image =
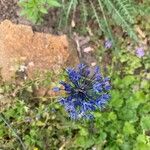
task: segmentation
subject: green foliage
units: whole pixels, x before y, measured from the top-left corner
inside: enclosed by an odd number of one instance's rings
[[[18,90],[16,97],[13,99],[14,103],[10,106],[2,111],[2,115],[5,121],[0,117],[0,143],[3,149],[23,149],[21,142],[28,149],[59,149],[63,148],[67,150],[75,149],[90,149],[94,148],[104,150],[150,150],[150,139],[149,135],[150,127],[150,103],[149,96],[150,98],[149,90],[150,86],[148,80],[144,79],[149,75],[143,73],[149,62],[147,57],[140,59],[136,57],[133,53],[121,50],[117,56],[113,56],[113,63],[114,65],[109,68],[110,72],[115,71],[110,74],[112,85],[111,96],[112,98],[106,107],[102,112],[98,110],[94,113],[95,121],[91,122],[79,122],[81,121],[72,122],[67,116],[63,108],[61,108],[57,101],[56,97],[44,97],[34,98],[34,88],[42,85],[47,86],[57,86],[53,82],[53,75],[50,73],[47,74],[44,80],[37,80],[39,79],[25,81]],[[15,84],[3,84],[0,89],[8,96],[15,88]],[[61,74],[58,78],[61,80],[65,78],[65,74]],[[121,68],[117,69],[118,64]],[[134,71],[138,69],[138,73]]]
[[[86,33],[91,31],[99,35],[102,35],[102,33],[114,43],[115,45],[117,37],[114,32],[114,28],[117,24],[117,26],[121,26],[124,33],[126,33],[133,39],[137,42],[139,42],[136,31],[135,30],[135,26],[138,22],[137,21],[137,17],[138,19],[139,15],[146,16],[144,15],[149,15],[150,10],[148,6],[149,6],[149,2],[146,0],[141,3],[137,2],[133,0],[100,0],[92,1],[80,0],[82,1],[75,0],[71,0],[69,1],[65,0],[60,3],[60,0],[19,0],[19,4],[21,8],[21,15],[25,16],[34,23],[41,23],[43,20],[44,15],[49,13],[48,12],[49,8],[62,7],[59,10],[60,17],[57,18],[58,27],[63,27],[64,30],[64,25],[68,30],[68,24],[70,30],[75,22],[75,28],[72,29],[79,30],[80,33]],[[93,25],[91,28],[90,26],[90,22],[92,21],[94,26],[96,30],[93,29]],[[148,29],[149,28],[149,24],[147,23],[146,25]],[[92,12],[87,10],[92,9]],[[99,28],[99,30],[97,30],[97,25]]]
[[[150,116],[148,114],[147,116],[143,116],[141,120],[141,126],[143,130],[149,131],[150,129]]]
[[[76,26],[80,27],[81,25],[80,32],[88,32],[89,28],[89,22],[92,18],[94,25],[96,21],[97,23],[99,28],[98,32],[96,29],[96,31],[92,30],[94,32],[101,35],[103,33],[108,38],[115,44],[116,38],[113,33],[113,26],[117,25],[122,27],[123,31],[127,33],[130,37],[131,38],[138,42],[138,38],[135,30],[134,25],[137,24],[136,18],[139,14],[140,15],[144,16],[145,14],[149,14],[149,7],[148,9],[149,2],[145,1],[141,4],[137,3],[133,0],[104,0],[88,1],[84,0],[78,1],[79,0],[62,1],[61,5],[59,0],[20,0],[19,5],[21,6],[22,12],[21,10],[21,15],[25,16],[34,23],[38,23],[42,22],[43,18],[44,15],[49,13],[48,12],[49,8],[60,7],[61,7],[60,12],[60,17],[58,17],[58,26],[64,28],[65,25],[68,29],[68,25],[72,26],[72,22],[74,22]],[[91,9],[94,11],[89,11],[87,10]]]
[[[21,7],[22,8],[21,15],[25,16],[34,23],[38,23],[42,21],[44,15],[49,13],[48,12],[48,11],[50,8],[59,7],[62,5],[57,1],[59,0],[20,0],[19,3],[19,4]]]
[[[150,11],[150,7],[146,7],[150,5],[150,1],[148,0],[143,0],[143,3],[140,3],[140,4],[136,6],[139,11],[136,13],[138,13],[142,16],[144,16],[148,15],[149,17]]]
[[[133,27],[132,26],[135,22],[135,16],[133,15],[135,10],[134,11],[134,7],[135,5],[130,2],[132,1],[126,0],[105,0],[103,1],[105,8],[106,6],[107,11],[112,17],[115,22],[123,28],[123,30],[127,32],[130,37],[137,41],[138,40]]]
[[[20,150],[24,149],[39,150],[59,149],[72,150],[86,150],[95,148],[98,150],[150,150],[150,91],[149,93],[150,86],[149,81],[150,77],[150,73],[148,73],[150,66],[150,60],[145,51],[145,56],[142,58],[138,58],[133,51],[121,47],[117,54],[112,53],[112,61],[110,66],[104,63],[108,68],[109,75],[112,83],[111,98],[107,106],[101,111],[98,110],[94,112],[95,120],[91,122],[83,121],[74,122],[69,119],[64,110],[57,102],[58,96],[38,96],[35,94],[35,90],[42,86],[47,87],[55,87],[58,82],[54,82],[53,73],[48,72],[42,81],[38,77],[33,80],[26,80],[20,84],[0,82],[0,149]],[[145,13],[149,14],[149,0],[143,0],[143,4],[136,5],[132,0],[102,0],[92,1],[80,0],[82,1],[75,0],[65,1],[61,6],[58,0],[20,0],[19,4],[22,8],[22,15],[24,15],[35,23],[41,22],[44,15],[48,13],[48,8],[58,7],[62,6],[62,19],[60,19],[60,25],[63,21],[67,24],[75,19],[76,10],[80,9],[79,17],[83,20],[83,23],[86,27],[88,19],[95,19],[100,29],[106,36],[115,41],[113,34],[112,25],[120,25],[124,31],[128,33],[132,39],[138,40],[134,31],[134,24],[136,24],[135,17],[137,14],[144,15]],[[60,80],[65,80],[66,77],[64,73],[60,73],[60,77],[54,77]],[[142,27],[148,31],[150,27],[147,20]],[[133,9],[140,10],[137,12]],[[150,35],[147,31],[146,35]],[[3,105],[3,101],[5,101],[5,105]],[[93,11],[88,11],[92,8]]]
[[[114,44],[116,39],[115,39],[113,35],[112,24],[113,26],[117,25],[121,26],[124,32],[127,32],[129,36],[137,42],[138,42],[138,38],[135,31],[134,26],[136,22],[137,11],[141,8],[137,8],[135,3],[134,0],[129,1],[129,0],[103,0],[90,1],[88,2],[84,0],[79,1],[75,0],[71,0],[71,1],[65,2],[64,1],[63,8],[60,24],[64,25],[62,19],[66,23],[70,22],[75,21],[78,27],[78,22],[80,25],[80,22],[76,21],[77,16],[78,18],[79,16],[81,21],[82,19],[84,23],[84,27],[89,25],[86,23],[88,19],[92,19],[93,23],[97,22],[99,29],[98,33],[102,31],[106,37],[110,38]],[[91,9],[92,7],[93,12],[87,10]]]

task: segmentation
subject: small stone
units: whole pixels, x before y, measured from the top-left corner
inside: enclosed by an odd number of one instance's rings
[[[2,96],[0,93],[0,100],[4,99],[5,98],[3,94]]]
[[[91,65],[91,66],[95,67],[93,66],[96,66],[96,62],[92,62]]]
[[[37,71],[42,73],[48,71],[58,72],[63,68],[61,67],[66,67],[67,65],[71,66],[75,66],[78,62],[78,59],[75,51],[71,51],[70,48],[68,40],[66,35],[57,36],[55,35],[47,34],[43,33],[33,32],[31,27],[30,26],[22,25],[17,25],[8,20],[4,20],[4,21],[0,23],[0,68],[2,68],[1,72],[3,80],[10,80],[12,76],[14,76],[17,70],[11,69],[9,68],[16,68],[15,65],[25,64],[27,67],[26,71],[29,78],[34,78]]]
[[[86,53],[88,53],[94,50],[94,49],[90,47],[87,47],[82,50]]]

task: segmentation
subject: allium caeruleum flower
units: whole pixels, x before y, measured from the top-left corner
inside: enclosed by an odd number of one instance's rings
[[[82,118],[88,119],[92,119],[93,118],[93,114],[92,116],[91,112],[97,110],[95,109],[99,109],[103,108],[109,99],[110,97],[108,93],[111,87],[109,82],[109,78],[103,78],[100,72],[100,71],[99,67],[95,67],[93,71],[93,72],[85,65],[84,64],[80,64],[77,69],[69,68],[66,70],[70,81],[70,83],[67,83],[63,81],[60,82],[61,85],[63,85],[65,92],[66,90],[67,96],[60,99],[59,102],[64,106],[66,110],[69,114],[71,118],[71,119],[76,120]],[[57,91],[58,91],[58,88],[53,89]]]
[[[112,46],[112,41],[108,40],[106,40],[104,44],[104,45],[106,49],[110,49]]]
[[[144,56],[145,54],[145,53],[142,47],[140,47],[136,49],[136,55],[140,58]]]

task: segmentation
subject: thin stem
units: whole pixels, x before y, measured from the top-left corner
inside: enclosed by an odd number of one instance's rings
[[[19,141],[22,146],[23,150],[26,150],[26,148],[21,139],[10,125],[5,119],[6,118],[4,118],[2,113],[0,113],[0,117],[3,121],[8,127],[9,128],[11,129],[16,137]]]
[[[98,0],[99,5],[104,19],[106,27],[107,27],[107,31],[109,35],[109,36],[111,39],[114,47],[115,44],[114,39],[112,35],[112,33],[110,29],[110,27],[107,20],[106,16],[104,12],[103,6],[101,0]]]

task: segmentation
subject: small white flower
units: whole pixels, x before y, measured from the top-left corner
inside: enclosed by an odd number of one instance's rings
[[[23,72],[28,69],[27,68],[25,65],[21,65],[20,64],[19,69],[18,71]]]

